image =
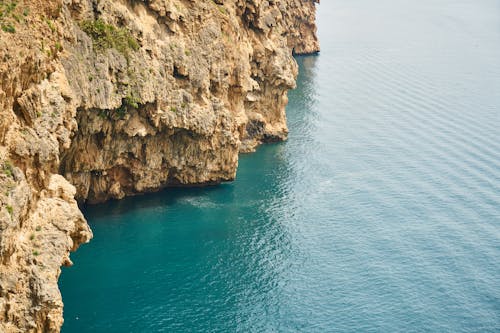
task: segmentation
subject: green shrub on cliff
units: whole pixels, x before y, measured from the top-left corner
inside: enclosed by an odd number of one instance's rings
[[[83,21],[80,25],[82,30],[92,38],[94,47],[97,50],[104,50],[114,48],[128,58],[129,51],[132,50],[136,51],[139,49],[139,45],[137,41],[126,28],[116,27],[106,23],[103,20],[99,19],[94,21]]]
[[[20,21],[19,17],[14,12],[17,6],[17,1],[6,1],[0,0],[0,26],[3,32],[15,33],[16,31],[14,24],[13,19],[17,22]]]
[[[12,24],[8,23],[4,24],[1,24],[1,28],[4,32],[15,33],[15,28]]]
[[[5,161],[3,164],[2,169],[4,174],[8,176],[8,177],[12,177],[13,175],[13,167],[10,161]]]
[[[114,110],[114,115],[118,117],[118,119],[123,119],[129,110],[131,108],[138,109],[140,105],[140,99],[136,97],[131,93],[130,92],[122,99],[122,103],[121,106]],[[105,116],[109,117],[109,113]]]
[[[130,93],[129,92],[123,100],[123,104],[126,106],[132,107],[135,108],[139,108],[139,106],[140,100],[132,94]]]

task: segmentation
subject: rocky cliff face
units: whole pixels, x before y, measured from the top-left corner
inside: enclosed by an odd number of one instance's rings
[[[266,1],[262,0],[36,0],[0,1],[0,332],[58,332],[62,323],[62,302],[57,283],[61,265],[70,265],[69,253],[93,236],[75,201],[93,203],[173,186],[211,184],[235,178],[239,152],[251,152],[259,143],[286,139],[287,133],[285,111],[288,90],[294,87],[297,68],[291,53],[313,53],[319,50],[315,32],[315,0]]]

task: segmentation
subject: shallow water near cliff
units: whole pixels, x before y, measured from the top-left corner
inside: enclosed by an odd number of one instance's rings
[[[339,0],[322,2],[319,8],[319,25],[322,53],[317,57],[299,57],[300,71],[297,90],[291,92],[288,110],[290,137],[286,143],[262,146],[255,154],[241,156],[237,181],[219,186],[200,189],[176,189],[87,208],[85,212],[96,237],[71,256],[76,266],[63,269],[60,285],[65,305],[63,332],[500,332],[500,2],[493,0],[399,0],[365,1]]]

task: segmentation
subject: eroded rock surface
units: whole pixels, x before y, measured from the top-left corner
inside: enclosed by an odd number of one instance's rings
[[[288,90],[295,86],[297,67],[292,54],[317,52],[319,48],[315,33],[315,0],[151,0],[147,1],[117,0],[26,0],[22,1],[0,1],[0,9],[4,14],[0,20],[0,236],[0,332],[58,332],[63,322],[61,297],[57,285],[61,265],[70,265],[69,252],[91,239],[92,234],[76,202],[94,203],[160,189],[167,186],[214,184],[235,178],[239,152],[251,152],[262,142],[284,140],[287,135],[285,110]]]

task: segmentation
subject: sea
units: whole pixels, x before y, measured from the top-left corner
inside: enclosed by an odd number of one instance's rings
[[[63,333],[90,332],[305,332],[437,332],[500,332],[500,0],[323,0],[318,6],[318,31],[322,51],[317,55],[296,57],[300,70],[296,89],[290,92],[287,113],[290,135],[286,142],[261,146],[254,154],[241,155],[236,181],[206,188],[167,189],[161,192],[85,207],[84,213],[94,233],[94,239],[71,256],[75,266],[63,269],[59,284],[65,305]]]

